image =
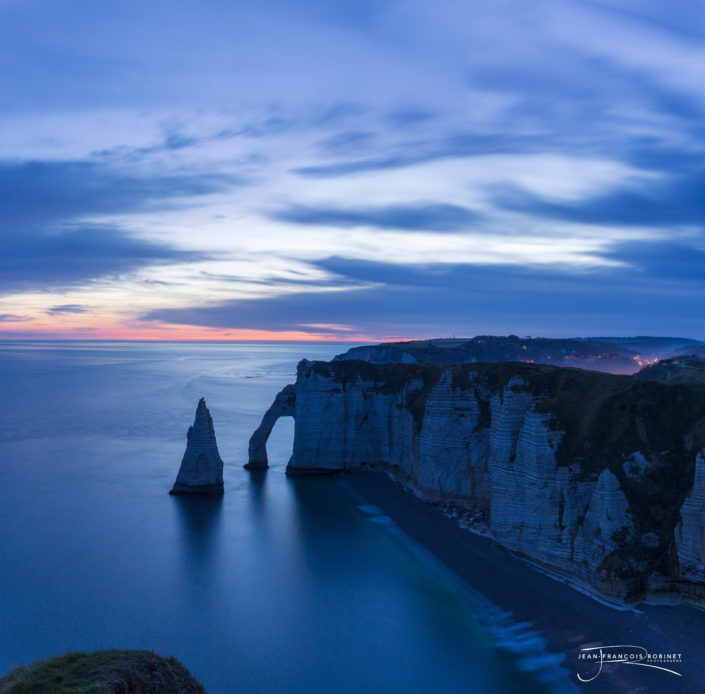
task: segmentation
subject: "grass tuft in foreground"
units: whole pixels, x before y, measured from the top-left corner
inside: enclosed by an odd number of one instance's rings
[[[166,658],[150,651],[126,650],[106,650],[89,653],[74,652],[45,661],[37,661],[27,667],[16,667],[8,674],[0,678],[0,694],[205,694],[204,688],[190,674],[186,668],[173,657]]]

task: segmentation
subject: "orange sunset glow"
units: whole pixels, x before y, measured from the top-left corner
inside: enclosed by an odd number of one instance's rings
[[[193,341],[215,342],[224,341],[251,341],[354,342],[371,342],[387,340],[397,341],[407,339],[403,336],[371,335],[354,332],[331,332],[326,330],[324,325],[320,325],[316,332],[301,330],[286,330],[222,329],[155,322],[134,323],[100,319],[91,322],[73,319],[55,320],[39,318],[33,321],[5,322],[0,330],[0,339],[62,339],[71,340],[86,339],[90,340]]]

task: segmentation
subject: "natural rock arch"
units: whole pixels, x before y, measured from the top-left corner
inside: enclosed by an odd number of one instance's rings
[[[244,467],[248,469],[265,469],[269,467],[266,446],[268,439],[277,420],[281,417],[288,416],[295,418],[296,384],[289,384],[281,391],[277,395],[273,403],[264,415],[260,424],[249,440],[248,462]]]

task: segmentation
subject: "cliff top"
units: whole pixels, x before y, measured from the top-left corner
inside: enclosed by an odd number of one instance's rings
[[[668,384],[705,384],[705,356],[695,354],[663,360],[644,368],[635,375],[636,378],[653,380]]]
[[[664,357],[674,355],[681,350],[694,351],[705,344],[685,338],[657,337],[645,337],[553,338],[481,335],[471,338],[447,338],[367,345],[353,348],[335,357],[336,361],[359,359],[375,363],[412,362],[425,362],[441,364],[519,361],[527,363],[540,363],[570,366],[613,373],[628,374],[635,372],[638,368]]]

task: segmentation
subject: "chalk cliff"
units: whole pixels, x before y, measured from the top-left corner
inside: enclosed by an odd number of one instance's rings
[[[280,416],[294,416],[295,398],[296,390],[295,385],[291,384],[285,387],[276,397],[274,402],[264,415],[259,427],[252,436],[249,442],[249,460],[245,467],[249,469],[264,469],[268,467],[268,461],[266,449],[266,443],[274,425]]]
[[[266,466],[265,440],[278,416],[292,416],[296,419],[294,449],[287,471],[293,474],[333,472],[377,465],[422,498],[454,507],[475,529],[490,533],[501,545],[558,574],[566,575],[594,592],[624,600],[645,598],[705,602],[705,387],[693,385],[670,385],[623,376],[533,364],[503,363],[441,365],[425,363],[374,364],[363,361],[341,360],[330,362],[300,362],[296,381],[280,394],[250,442],[251,466]]]
[[[187,435],[187,445],[176,480],[170,494],[223,494],[223,462],[219,454],[212,419],[204,398],[200,398],[198,405],[193,426],[189,428]]]
[[[681,521],[676,529],[676,547],[682,575],[689,580],[700,583],[705,583],[705,456],[701,451],[696,459],[694,482],[690,492],[681,508]]]

